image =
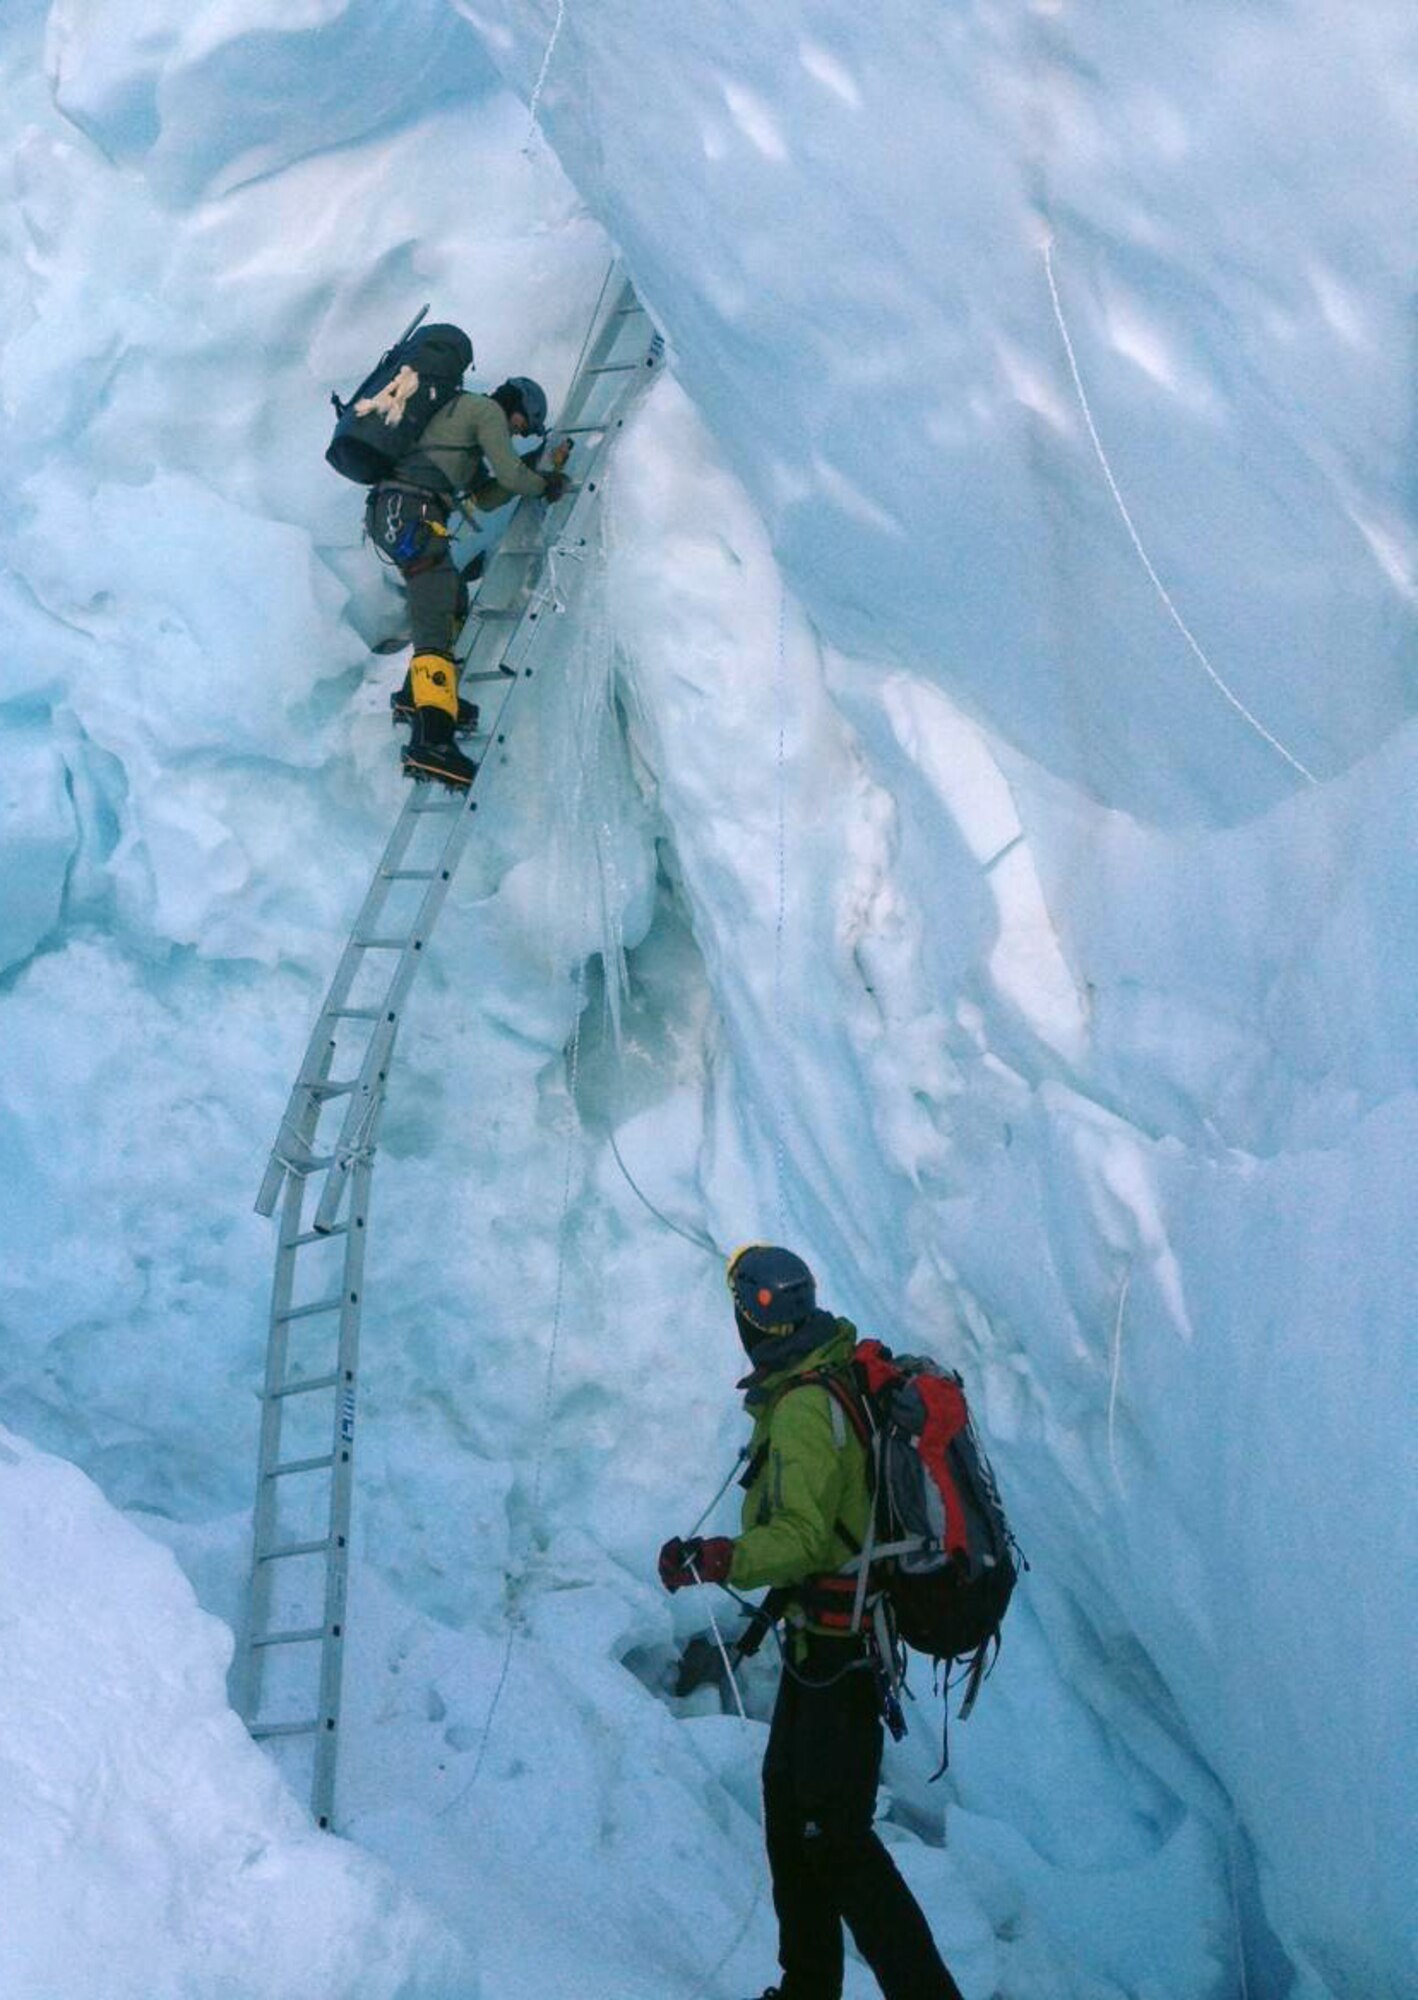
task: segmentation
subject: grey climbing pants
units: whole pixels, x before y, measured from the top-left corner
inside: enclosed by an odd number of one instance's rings
[[[447,508],[437,495],[408,485],[385,483],[372,488],[366,506],[365,526],[372,540],[399,570],[406,591],[414,652],[451,655],[466,606],[466,590],[452,559],[446,529]]]

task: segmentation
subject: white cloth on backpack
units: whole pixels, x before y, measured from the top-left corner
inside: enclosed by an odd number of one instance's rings
[[[354,404],[355,414],[361,418],[375,413],[390,427],[396,426],[403,418],[406,405],[419,387],[420,378],[415,370],[405,363],[388,383],[374,396],[361,399]]]

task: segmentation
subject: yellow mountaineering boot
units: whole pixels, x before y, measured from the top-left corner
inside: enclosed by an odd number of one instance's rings
[[[414,704],[413,727],[410,743],[402,752],[401,761],[405,774],[419,780],[435,778],[455,789],[470,787],[478,767],[457,748],[453,739],[458,720],[457,667],[450,657],[434,653],[415,654],[409,673]]]
[[[392,723],[407,726],[414,721],[417,700],[414,689],[414,674],[411,666],[399,688],[390,693],[389,700]],[[465,699],[460,695],[457,699],[456,721],[455,726],[458,733],[476,732],[479,721],[479,709],[477,704]],[[439,655],[421,655],[424,661],[437,662],[434,673],[442,669],[445,663]]]

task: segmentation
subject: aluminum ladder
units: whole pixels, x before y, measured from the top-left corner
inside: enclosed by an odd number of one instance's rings
[[[433,783],[411,785],[354,922],[298,1070],[255,1206],[261,1215],[279,1214],[261,1414],[250,1572],[243,1625],[231,1671],[232,1701],[254,1737],[308,1762],[311,1811],[319,1827],[329,1828],[334,1812],[353,1486],[358,1360],[370,1196],[378,1133],[400,1019],[478,811],[477,780],[463,793]],[[556,507],[523,501],[487,562],[478,595],[459,641],[460,686],[497,699],[497,712],[478,749],[504,740],[510,702],[520,681],[530,676],[551,618],[553,553],[586,547],[608,454],[664,356],[662,342],[628,280],[611,268],[555,436],[578,441],[567,469],[573,488]]]

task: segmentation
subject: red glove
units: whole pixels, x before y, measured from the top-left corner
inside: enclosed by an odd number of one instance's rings
[[[705,1540],[695,1537],[685,1541],[675,1536],[664,1544],[659,1554],[658,1571],[663,1586],[670,1592],[699,1583],[722,1583],[727,1579],[733,1559],[734,1541],[727,1537],[715,1537]]]

